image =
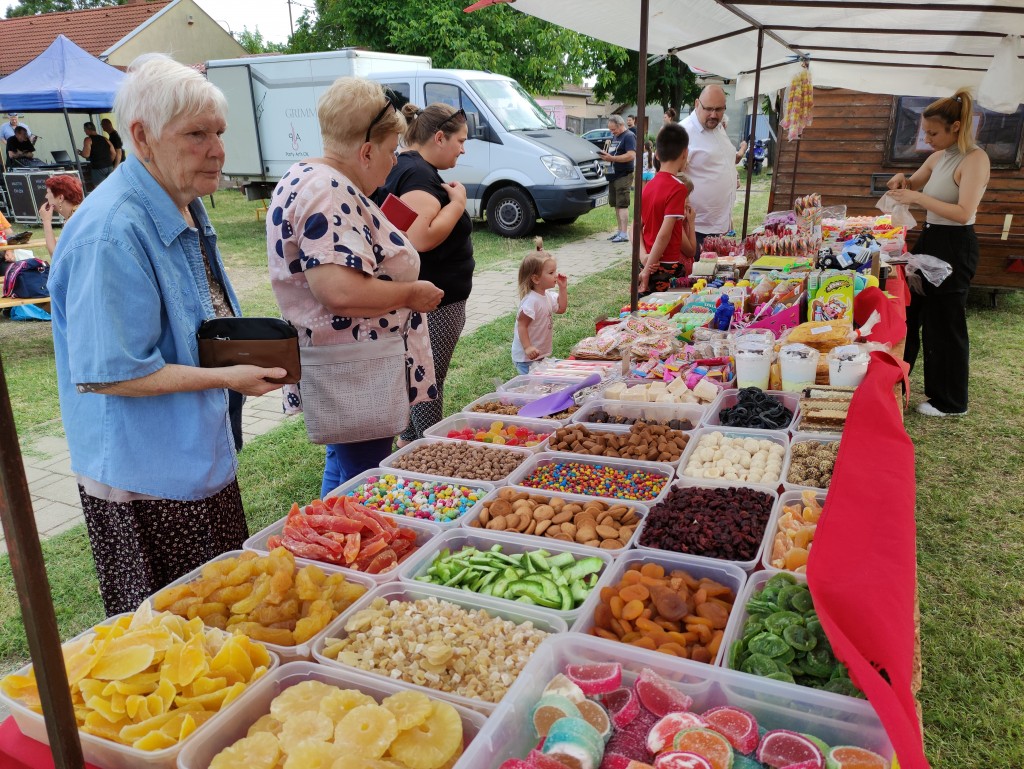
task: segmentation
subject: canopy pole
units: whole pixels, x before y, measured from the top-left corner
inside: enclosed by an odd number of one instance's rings
[[[751,126],[748,142],[748,152],[746,168],[746,193],[744,207],[742,238],[746,239],[748,228],[749,211],[754,163],[754,154],[756,137],[757,119],[759,109],[761,68],[764,39],[764,29],[759,27],[758,32],[757,52]]]
[[[789,207],[792,208],[795,202],[795,193],[796,177],[798,169],[798,162],[801,142],[799,138],[797,138],[794,156],[789,199]]]
[[[2,362],[0,358],[0,443],[4,448],[0,455],[0,519],[6,540],[13,576],[40,696],[48,738],[56,769],[83,769],[84,762],[50,589],[32,506]]]
[[[71,142],[73,155],[75,159],[75,163],[79,176],[83,191],[83,195],[87,194],[86,191],[86,181],[84,177],[83,171],[80,158],[74,138],[73,131],[69,116],[65,105],[63,108],[63,113]]]
[[[642,242],[642,209],[641,202],[643,179],[642,149],[644,145],[646,113],[648,37],[649,9],[650,0],[641,0],[641,16],[639,50],[638,92],[637,99],[637,149],[634,164],[634,185],[635,193],[633,218],[630,302],[631,312],[638,311],[638,285],[640,269],[640,250]]]

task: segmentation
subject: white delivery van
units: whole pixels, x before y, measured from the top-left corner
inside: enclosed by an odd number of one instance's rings
[[[596,206],[607,204],[607,182],[594,145],[560,128],[514,79],[488,72],[432,69],[428,58],[345,49],[336,52],[258,57],[207,62],[207,77],[228,95],[229,108],[224,175],[243,181],[250,198],[268,197],[281,175],[298,159],[317,156],[323,152],[315,108],[320,95],[338,77],[354,74],[375,79],[391,90],[399,108],[409,100],[421,107],[438,101],[466,111],[471,137],[455,169],[441,172],[444,179],[462,182],[467,188],[467,207],[471,217],[485,217],[492,232],[509,237],[523,237],[532,231],[538,218],[553,223],[569,223]]]

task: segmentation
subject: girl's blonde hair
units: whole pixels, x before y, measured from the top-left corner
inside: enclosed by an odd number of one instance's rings
[[[961,88],[952,97],[939,99],[930,104],[923,113],[924,118],[941,120],[949,130],[954,122],[960,121],[960,127],[957,139],[957,145],[961,153],[965,154],[975,147],[973,136],[973,102],[969,90]]]
[[[555,261],[555,256],[543,249],[543,241],[542,237],[535,237],[535,250],[524,257],[520,265],[518,275],[519,295],[521,300],[527,297],[533,289],[532,278],[540,273],[548,261]]]

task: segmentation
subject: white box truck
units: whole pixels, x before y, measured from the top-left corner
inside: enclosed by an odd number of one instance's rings
[[[315,105],[323,92],[338,76],[357,75],[375,79],[391,90],[401,105],[408,101],[423,106],[438,101],[466,111],[471,137],[455,169],[440,172],[444,179],[462,182],[467,188],[467,207],[471,217],[486,217],[490,230],[506,237],[522,237],[531,233],[539,217],[550,223],[569,223],[593,208],[607,203],[607,182],[594,145],[558,127],[516,80],[490,72],[432,69],[429,58],[345,49],[333,52],[256,57],[206,62],[207,77],[227,94],[229,108],[224,175],[241,182],[250,198],[267,197],[290,165],[305,157],[316,157],[323,152]]]

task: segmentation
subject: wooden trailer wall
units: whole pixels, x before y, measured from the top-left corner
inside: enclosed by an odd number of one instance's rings
[[[772,184],[769,210],[792,209],[792,192],[797,196],[820,191],[825,206],[847,204],[849,215],[879,215],[875,205],[879,195],[871,192],[872,174],[912,173],[916,169],[884,165],[885,151],[895,96],[864,93],[842,89],[816,89],[814,93],[813,124],[804,130],[794,177],[797,142],[788,142],[782,134]],[[978,211],[976,226],[981,248],[979,268],[973,282],[976,287],[994,289],[1024,289],[1024,173],[1019,169],[993,169],[989,186]],[[1003,231],[1006,214],[1013,214],[1011,225],[1004,240]],[[925,213],[919,209],[911,209],[918,221],[923,222]],[[916,237],[915,231],[908,237],[911,245]],[[1013,263],[1018,271],[1008,270]]]

